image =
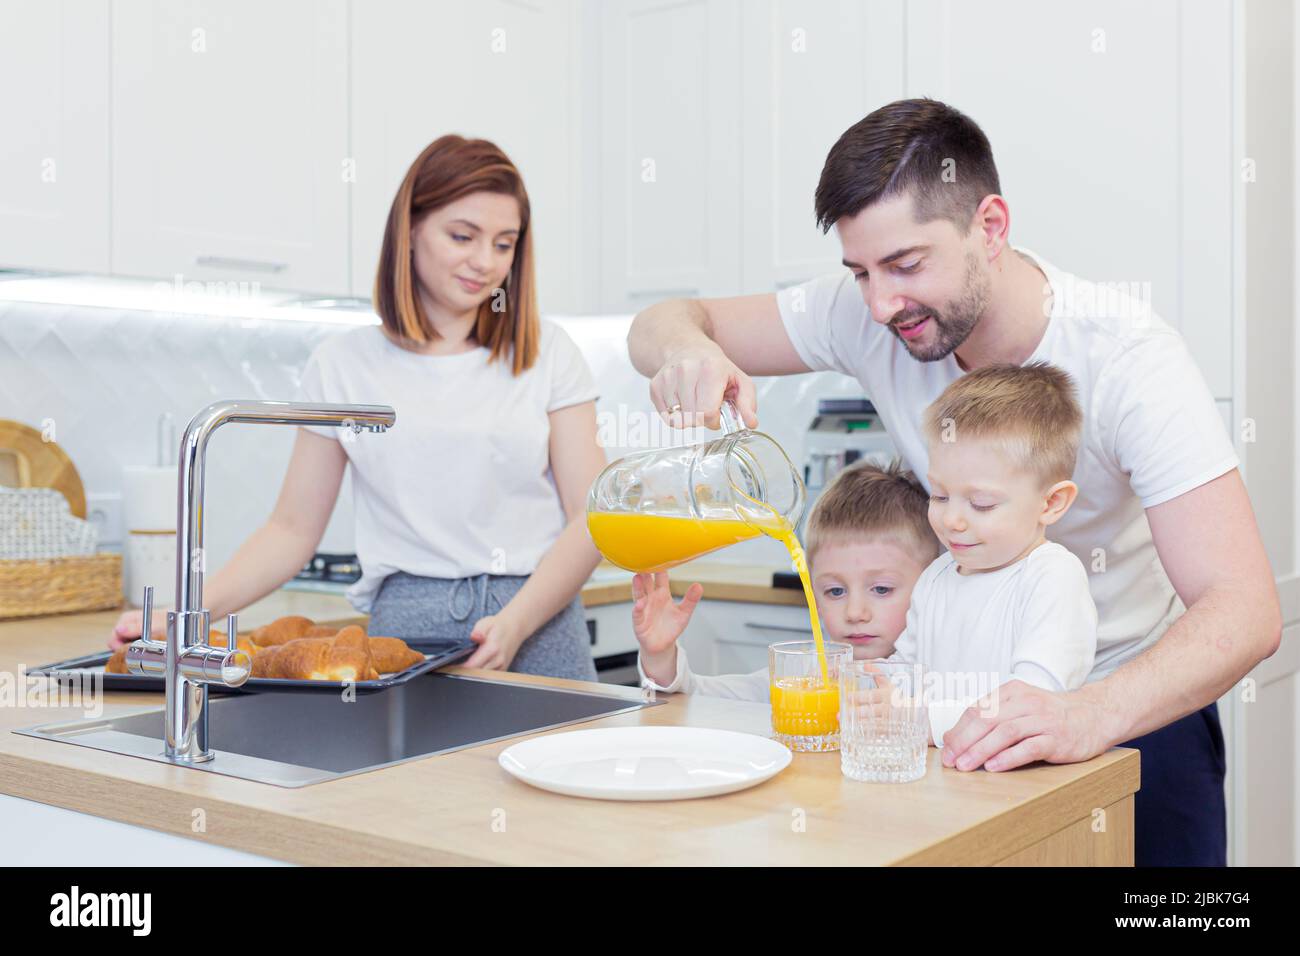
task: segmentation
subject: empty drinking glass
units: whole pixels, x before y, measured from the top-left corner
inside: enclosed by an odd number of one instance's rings
[[[840,697],[840,734],[841,766],[844,775],[853,779],[872,782],[907,782],[921,778],[926,773],[929,738],[929,722],[924,705],[922,672],[918,663],[867,659],[849,662],[839,669]]]

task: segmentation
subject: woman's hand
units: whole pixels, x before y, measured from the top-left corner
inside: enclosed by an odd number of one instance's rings
[[[523,642],[530,635],[505,612],[480,618],[474,625],[470,637],[480,647],[464,662],[463,666],[497,670],[507,670]]]
[[[135,609],[121,614],[107,642],[108,648],[115,650],[138,639],[142,635],[143,621],[143,610]],[[165,641],[166,611],[155,611],[152,616],[151,627],[151,638],[156,641]]]

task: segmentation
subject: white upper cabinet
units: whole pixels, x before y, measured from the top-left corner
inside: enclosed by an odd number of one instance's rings
[[[449,133],[492,140],[505,151],[522,173],[529,194],[540,305],[546,313],[593,311],[596,271],[589,259],[600,248],[593,231],[589,162],[583,155],[581,118],[580,39],[583,27],[579,4],[570,0],[534,0],[527,2],[426,3],[415,0],[377,0],[352,5],[352,137],[357,173],[353,196],[353,295],[371,296],[385,225],[396,190],[414,159],[432,140]]]
[[[740,213],[742,184],[740,38],[741,16],[737,0],[619,0],[600,4],[599,44],[600,134],[601,308],[610,311],[633,311],[669,296],[734,295],[741,285]]]
[[[113,272],[125,275],[244,282],[305,292],[346,293],[350,287],[348,256],[348,162],[347,3],[343,0],[184,0],[134,0],[114,3],[112,28],[113,164]]]
[[[1086,4],[1057,4],[1023,0],[983,0],[979,3],[914,0],[907,5],[907,91],[948,101],[975,119],[990,137],[1011,213],[1012,242],[1032,249],[1070,273],[1148,298],[1158,315],[1182,331],[1216,398],[1231,398],[1232,324],[1231,257],[1233,168],[1232,149],[1232,0],[1145,0],[1094,0]]]
[[[0,142],[0,267],[105,273],[109,271],[109,0],[54,0],[38,3],[22,0],[0,0],[0,86],[5,90],[0,111],[4,127]]]
[[[837,236],[821,233],[814,223],[814,193],[827,152],[844,131],[875,108],[904,96],[903,0],[819,0],[816,4],[791,0],[761,0],[743,5],[743,163],[744,199],[739,237],[744,249],[743,292],[765,292],[843,268]]]
[[[532,203],[540,303],[549,314],[632,312],[669,297],[768,292],[841,267],[837,237],[819,233],[813,221],[813,194],[828,150],[842,132],[873,109],[903,96],[933,96],[968,112],[990,137],[1012,215],[1012,239],[1072,273],[1145,299],[1185,336],[1217,399],[1232,397],[1233,195],[1233,0],[1055,3],[1014,0],[488,0],[430,3],[419,0],[0,0],[0,75],[10,93],[0,103],[0,266],[95,271],[164,279],[256,281],[269,288],[370,296],[387,214],[401,177],[428,142],[448,132],[495,140],[522,170]]]

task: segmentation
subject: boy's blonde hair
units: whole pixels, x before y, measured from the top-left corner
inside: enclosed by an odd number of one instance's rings
[[[1036,473],[1047,485],[1072,478],[1082,433],[1083,418],[1071,377],[1059,368],[1043,361],[1027,365],[997,364],[977,369],[952,382],[927,410],[924,421],[925,435],[930,442],[952,443],[968,437],[999,441],[1020,468]]]
[[[805,530],[805,548],[810,562],[820,546],[839,536],[893,538],[924,565],[938,556],[941,546],[928,521],[929,495],[911,471],[905,470],[897,459],[882,467],[867,461],[855,463],[844,469],[836,476],[817,500],[809,516]]]

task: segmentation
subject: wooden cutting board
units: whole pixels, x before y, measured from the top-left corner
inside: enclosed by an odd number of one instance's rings
[[[77,471],[70,458],[56,443],[44,441],[40,431],[17,421],[0,419],[0,485],[12,487],[48,487],[60,491],[68,501],[71,513],[78,518],[86,518],[86,504],[84,487]]]

